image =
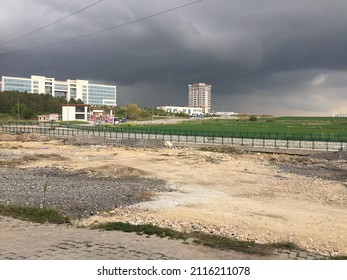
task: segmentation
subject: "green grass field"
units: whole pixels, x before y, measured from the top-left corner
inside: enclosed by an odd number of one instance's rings
[[[3,122],[10,121],[16,121],[17,119],[17,117],[10,114],[0,113],[0,121],[5,121]]]
[[[256,121],[249,121],[248,119],[240,120],[234,119],[230,120],[226,119],[216,119],[189,121],[181,123],[164,125],[160,124],[156,125],[147,125],[123,128],[118,128],[125,131],[134,131],[147,133],[155,133],[174,134],[187,135],[225,137],[263,138],[268,139],[285,139],[302,140],[347,141],[347,118],[319,117],[279,117],[268,119],[259,119]]]
[[[347,142],[347,118],[319,117],[276,117],[278,118],[259,119],[256,121],[251,121],[247,118],[237,119],[199,119],[181,122],[174,124],[160,124],[140,125],[128,124],[117,126],[105,125],[82,127],[76,124],[76,129],[81,129],[99,131],[115,131],[128,133],[129,132],[160,134],[196,136],[215,137],[251,138],[258,139],[304,140],[311,141],[336,141]],[[75,128],[74,124],[69,121],[69,127]],[[60,125],[66,125],[65,122]]]

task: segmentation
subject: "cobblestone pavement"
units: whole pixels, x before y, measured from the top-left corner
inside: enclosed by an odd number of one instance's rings
[[[283,259],[320,259],[321,257],[306,252],[281,250],[269,256],[263,256],[246,254],[229,250],[227,251],[210,248],[202,245],[196,245],[189,240],[185,242],[184,241],[172,240],[166,238],[150,237],[133,233],[125,233],[118,231],[106,231],[92,230],[84,228],[76,228],[66,225],[38,224],[14,219],[7,217],[0,216],[0,260],[20,260],[24,259],[35,260],[110,260],[114,259],[121,260],[218,260],[232,259],[234,260]]]

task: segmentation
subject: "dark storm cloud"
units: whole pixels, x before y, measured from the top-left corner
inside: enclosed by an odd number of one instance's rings
[[[0,75],[27,76],[38,74],[56,77],[60,79],[79,78],[118,85],[118,103],[135,102],[142,106],[165,105],[187,105],[187,84],[194,82],[212,83],[213,89],[213,110],[282,114],[331,114],[335,112],[347,112],[347,105],[341,103],[347,88],[345,76],[347,72],[347,23],[346,19],[347,2],[339,0],[324,1],[320,0],[286,0],[282,1],[268,0],[261,1],[253,0],[206,0],[184,8],[92,36],[34,50],[15,53],[10,52],[47,45],[112,27],[188,3],[182,0],[168,1],[145,0],[115,1],[105,0],[93,7],[21,40],[0,47],[0,52],[9,53],[0,60]],[[55,21],[97,1],[65,0],[48,1],[19,0],[10,2],[2,9],[0,0],[0,44],[18,36]],[[20,32],[12,33],[38,18],[41,19]],[[41,17],[53,10],[47,17]]]

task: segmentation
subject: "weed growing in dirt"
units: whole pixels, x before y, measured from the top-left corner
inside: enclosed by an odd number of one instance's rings
[[[199,243],[213,248],[227,250],[233,250],[245,253],[250,254],[266,255],[271,254],[273,249],[272,244],[266,245],[262,244],[258,244],[253,241],[246,241],[238,240],[234,238],[230,238],[221,236],[207,234],[199,232],[192,232],[190,235]]]
[[[244,154],[249,152],[243,151],[245,150],[234,148],[236,147],[232,147],[214,146],[205,146],[207,147],[202,147],[197,150],[204,151],[213,152],[217,153],[234,154]]]
[[[94,227],[94,229],[101,229],[109,231],[118,230],[125,232],[135,232],[139,234],[154,235],[158,236],[159,237],[168,237],[174,239],[185,239],[189,238],[189,234],[179,232],[171,229],[166,228],[162,228],[148,224],[142,225],[133,225],[128,223],[118,222],[111,222],[113,223],[109,223],[100,225]]]
[[[40,208],[45,208],[47,203],[46,202],[46,196],[48,185],[47,179],[45,177],[45,180],[42,189],[43,187],[43,194],[42,196]]]
[[[134,232],[138,234],[155,235],[162,238],[167,237],[171,239],[179,239],[186,240],[189,238],[193,238],[193,242],[197,244],[201,244],[215,248],[220,249],[228,249],[242,252],[250,254],[266,255],[271,254],[274,249],[281,248],[288,248],[288,243],[264,244],[258,244],[253,241],[242,241],[231,238],[213,235],[197,232],[185,233],[166,228],[162,228],[150,224],[140,225],[133,225],[128,223],[118,222],[113,222],[111,223],[103,224],[94,226],[92,229],[100,229],[109,231],[118,230],[125,232]],[[298,247],[293,244],[293,248],[298,248]],[[282,244],[285,247],[281,247]]]
[[[347,260],[347,256],[335,256],[333,257],[329,258],[332,260]]]
[[[274,243],[273,246],[275,248],[281,249],[296,250],[300,250],[300,248],[295,244],[291,242],[276,242],[278,243]]]
[[[55,209],[47,208],[40,208],[28,206],[12,205],[4,205],[0,204],[0,215],[9,216],[13,218],[40,223],[44,223],[49,222],[47,223],[62,224],[70,222],[69,218],[61,213]]]
[[[217,164],[220,163],[220,160],[217,159],[211,156],[206,156],[205,159],[205,161],[213,164]]]

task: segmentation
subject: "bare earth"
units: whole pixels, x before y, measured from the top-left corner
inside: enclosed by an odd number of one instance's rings
[[[93,176],[116,177],[132,176],[163,179],[170,188],[168,192],[142,194],[152,199],[147,201],[101,213],[82,220],[76,220],[76,224],[87,225],[112,221],[122,221],[134,223],[150,223],[183,231],[200,230],[211,233],[235,237],[242,240],[254,240],[260,243],[283,241],[291,241],[311,252],[329,255],[347,255],[347,162],[346,158],[329,159],[271,154],[230,152],[220,153],[189,148],[168,149],[163,147],[155,148],[100,146],[87,145],[83,146],[65,145],[56,140],[42,142],[0,141],[0,149],[9,153],[40,157],[40,160],[27,160],[15,168],[24,168],[53,167],[66,170],[83,171]]]

